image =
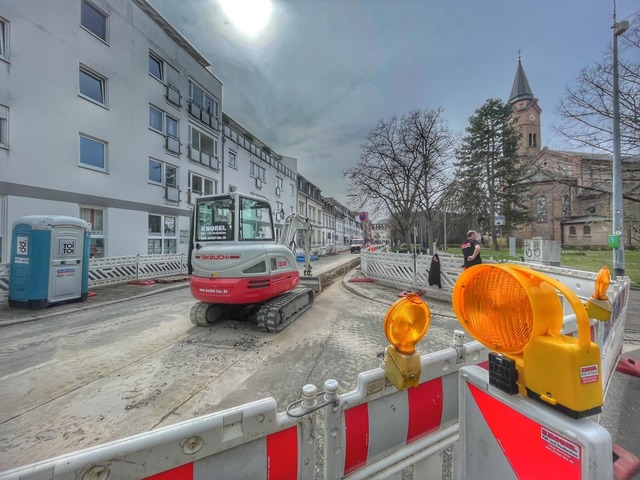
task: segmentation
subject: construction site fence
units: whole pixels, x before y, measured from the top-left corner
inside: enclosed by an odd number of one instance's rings
[[[96,258],[90,259],[88,272],[89,288],[138,280],[145,280],[183,274],[187,274],[188,254],[165,254],[163,255],[137,255],[114,257]],[[0,264],[0,301],[5,301],[9,294],[10,272],[10,263]]]

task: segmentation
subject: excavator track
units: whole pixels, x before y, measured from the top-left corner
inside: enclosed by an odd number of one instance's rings
[[[270,332],[280,332],[300,316],[313,305],[314,297],[313,289],[305,288],[297,288],[294,290],[284,294],[269,301],[262,305],[257,314],[257,324],[260,330]]]

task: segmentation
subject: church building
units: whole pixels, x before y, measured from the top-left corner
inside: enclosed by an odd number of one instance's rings
[[[513,232],[519,244],[525,239],[536,237],[560,241],[563,247],[605,248],[608,244],[608,237],[612,232],[612,155],[554,150],[542,146],[541,127],[542,110],[532,92],[520,58],[508,103],[512,106],[513,113],[518,119],[518,125],[522,134],[519,154],[530,158],[536,170],[534,175],[529,181],[529,199],[530,223]],[[626,246],[640,246],[640,218],[636,204],[625,199],[624,240]],[[625,157],[623,161],[623,192],[628,192],[640,185],[635,171],[640,164],[640,157]]]

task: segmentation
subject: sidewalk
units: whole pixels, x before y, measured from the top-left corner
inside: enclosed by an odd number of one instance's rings
[[[53,305],[44,309],[36,310],[9,307],[6,301],[0,303],[0,327],[65,315],[78,311],[86,310],[102,306],[121,302],[183,288],[188,288],[189,284],[187,274],[171,283],[157,283],[146,285],[123,283],[99,287],[89,291],[96,294],[83,302],[78,301]]]

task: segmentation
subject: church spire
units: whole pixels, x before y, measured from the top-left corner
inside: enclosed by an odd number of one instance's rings
[[[533,100],[534,97],[523,69],[521,61],[520,52],[519,53],[518,66],[509,99],[509,103],[513,104],[518,101],[523,100]]]

